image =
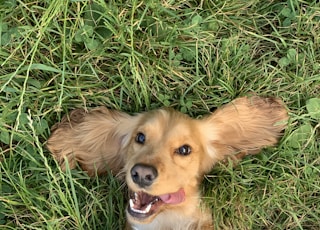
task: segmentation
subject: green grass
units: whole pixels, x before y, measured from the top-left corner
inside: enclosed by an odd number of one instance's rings
[[[320,147],[319,143],[320,101],[320,6],[317,0],[261,1],[257,0],[207,1],[93,1],[33,1],[8,0],[0,2],[0,177],[0,229],[122,229],[125,222],[125,185],[111,177],[91,178],[79,170],[61,172],[45,147],[45,143],[50,133],[50,127],[72,108],[104,105],[131,113],[167,106],[171,106],[196,118],[239,96],[253,93],[281,97],[287,105],[291,118],[283,139],[278,147],[266,149],[259,155],[247,158],[235,167],[217,165],[206,178],[202,188],[205,201],[212,209],[216,229],[319,229],[320,207]]]

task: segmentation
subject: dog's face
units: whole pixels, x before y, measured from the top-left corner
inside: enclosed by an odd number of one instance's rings
[[[150,229],[158,229],[170,226],[197,226],[202,230],[205,222],[210,226],[210,214],[199,207],[199,185],[204,173],[208,172],[216,162],[223,159],[227,156],[240,159],[247,154],[257,154],[262,147],[276,144],[286,126],[284,121],[288,119],[287,112],[279,99],[252,96],[239,98],[218,109],[212,114],[202,119],[197,120],[172,110],[161,109],[132,116],[122,112],[111,110],[101,107],[94,109],[87,113],[83,110],[74,110],[59,123],[53,127],[47,146],[64,169],[66,165],[74,168],[77,162],[89,175],[102,174],[110,171],[116,174],[125,171],[129,194],[129,204],[127,208],[128,223],[141,227],[143,225]],[[191,221],[183,224],[181,222],[191,219]],[[171,221],[165,225],[169,218]]]
[[[144,222],[149,222],[160,212],[167,209],[184,209],[183,206],[187,205],[190,198],[198,196],[197,186],[202,178],[203,171],[202,162],[204,162],[206,156],[203,137],[197,120],[192,119],[187,116],[175,111],[169,110],[158,110],[150,113],[142,114],[140,117],[136,127],[132,134],[126,156],[125,165],[126,179],[129,190],[129,203],[127,211],[128,218],[133,221]]]

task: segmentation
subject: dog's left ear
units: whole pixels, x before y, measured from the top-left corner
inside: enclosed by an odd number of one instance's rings
[[[208,171],[216,162],[224,159],[228,156],[238,159],[240,159],[249,154],[256,154],[264,147],[275,145],[281,136],[284,129],[285,129],[288,118],[287,112],[281,100],[274,98],[266,98],[255,96],[251,97],[245,97],[239,98],[218,109],[211,115],[205,118],[201,122],[201,130],[205,138],[206,152],[206,159],[203,164],[204,171]]]
[[[124,165],[124,160],[126,153],[126,147],[129,143],[131,134],[135,127],[137,116],[131,116],[122,112],[108,109],[104,107],[99,107],[87,112],[82,109],[73,110],[68,116],[64,116],[61,122],[53,126],[51,135],[47,143],[47,147],[59,163],[64,171],[67,163],[71,169],[76,166],[76,163],[80,164],[81,168],[86,171],[89,175],[102,174],[110,171],[115,174],[119,173]]]

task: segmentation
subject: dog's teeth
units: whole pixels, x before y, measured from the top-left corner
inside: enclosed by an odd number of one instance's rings
[[[139,199],[138,198],[138,194],[136,193],[134,193],[135,200]]]
[[[133,206],[134,208],[134,204],[133,199],[130,199],[129,202],[130,208],[133,209],[134,209]]]
[[[137,213],[144,214],[148,213],[151,209],[152,205],[152,203],[151,203],[147,206],[145,210],[141,210],[137,209],[134,208],[134,203],[133,199],[130,199],[129,202],[130,209]]]
[[[159,198],[157,198],[150,203],[153,204],[159,201]]]
[[[145,210],[145,213],[148,213],[150,211],[152,204],[150,203]]]

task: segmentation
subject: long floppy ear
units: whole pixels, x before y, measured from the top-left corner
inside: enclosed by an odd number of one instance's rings
[[[123,159],[131,134],[135,126],[135,118],[124,113],[107,109],[103,107],[99,107],[87,113],[82,109],[73,110],[68,116],[64,116],[60,123],[55,124],[52,128],[52,133],[47,143],[47,147],[64,170],[66,166],[66,159],[70,168],[75,168],[77,161],[82,169],[88,172],[91,176],[96,173],[101,174],[110,169],[115,175],[121,170],[124,164]]]
[[[265,98],[256,96],[239,98],[218,109],[211,115],[201,121],[202,125],[202,131],[206,139],[207,151],[209,159],[204,167],[206,170],[210,170],[214,163],[225,158],[227,156],[231,156],[240,159],[249,154],[256,154],[264,147],[275,145],[282,135],[282,131],[285,129],[288,118],[287,112],[281,100],[279,99],[269,97]]]

